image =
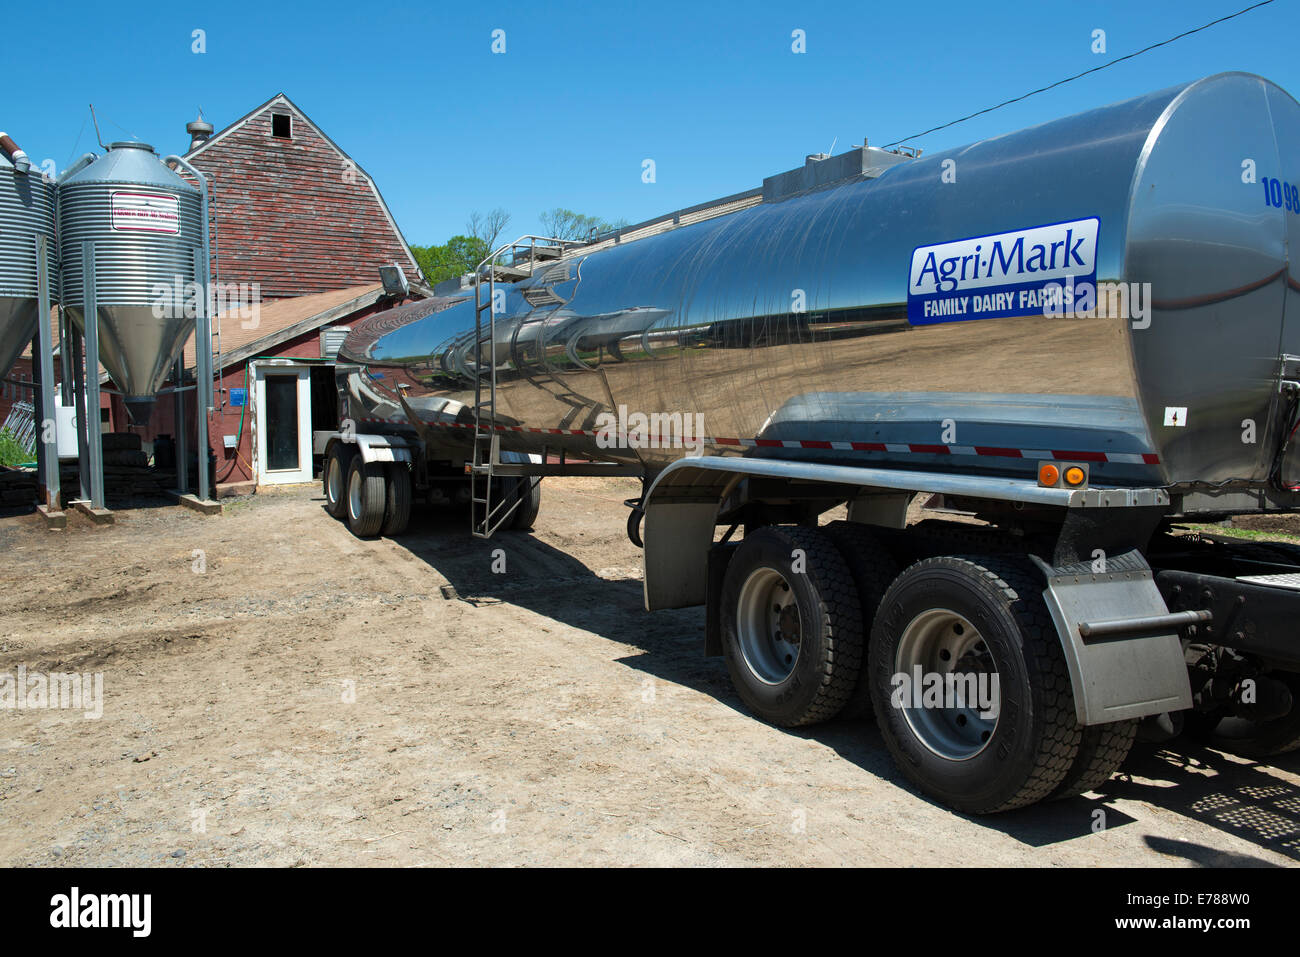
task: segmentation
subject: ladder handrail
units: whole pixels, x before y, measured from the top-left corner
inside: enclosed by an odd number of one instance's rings
[[[472,359],[475,387],[473,447],[470,472],[471,490],[471,533],[477,537],[488,538],[509,519],[523,499],[523,495],[516,495],[514,503],[500,502],[494,509],[492,501],[492,485],[495,467],[499,464],[499,438],[496,420],[497,376],[495,321],[496,263],[508,251],[515,251],[511,265],[517,263],[519,249],[528,247],[528,279],[534,275],[537,264],[536,249],[539,241],[559,249],[562,259],[568,246],[582,246],[584,242],[532,234],[525,234],[512,242],[501,245],[479,262],[474,271],[475,337]],[[488,313],[486,337],[482,315],[485,309]],[[486,271],[487,301],[482,296]],[[487,347],[486,361],[483,354],[485,343]]]

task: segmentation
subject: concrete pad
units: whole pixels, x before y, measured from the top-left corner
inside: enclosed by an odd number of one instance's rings
[[[96,524],[105,525],[115,523],[115,517],[110,510],[103,508],[95,508],[85,501],[75,501],[71,503],[71,507],[87,517]]]
[[[66,529],[67,523],[67,519],[66,512],[61,510],[53,509],[48,506],[43,504],[38,504],[37,509],[44,519],[47,528],[51,530]]]
[[[209,515],[221,514],[224,510],[222,504],[217,501],[199,499],[194,493],[181,493],[173,490],[169,493],[177,499],[178,504],[204,514]]]

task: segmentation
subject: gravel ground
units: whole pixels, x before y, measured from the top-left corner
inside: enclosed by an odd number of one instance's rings
[[[103,673],[103,717],[56,709],[0,709],[0,865],[844,865],[1291,865],[1300,860],[1300,755],[1266,766],[1187,745],[1139,749],[1102,793],[979,820],[954,814],[914,793],[894,770],[872,722],[840,720],[797,733],[768,726],[745,714],[718,659],[702,657],[703,610],[645,613],[641,605],[640,553],[624,539],[622,501],[637,489],[615,480],[547,480],[537,530],[478,542],[453,515],[423,516],[398,540],[359,541],[323,512],[318,487],[291,487],[232,502],[219,518],[161,505],[119,512],[116,525],[97,528],[75,515],[64,532],[47,532],[34,514],[0,516],[0,583],[7,598],[0,630],[0,671]]]

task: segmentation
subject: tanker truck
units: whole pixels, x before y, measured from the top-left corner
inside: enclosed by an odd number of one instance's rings
[[[1251,74],[1229,72],[930,156],[863,146],[772,178],[718,215],[576,245],[533,237],[493,252],[463,289],[381,313],[353,327],[339,354],[340,428],[315,434],[327,509],[361,536],[400,534],[415,503],[462,502],[476,536],[533,524],[545,474],[639,475],[643,491],[629,502],[628,534],[643,548],[645,608],[705,607],[704,652],[724,657],[736,694],[756,717],[786,728],[871,712],[900,771],[922,793],[963,813],[993,813],[1096,789],[1117,769],[1136,740],[1180,733],[1262,760],[1300,745],[1300,550],[1186,531],[1186,525],[1300,508],[1300,465],[1291,454],[1300,406],[1300,105],[1278,86]],[[918,521],[914,502],[943,506]]]

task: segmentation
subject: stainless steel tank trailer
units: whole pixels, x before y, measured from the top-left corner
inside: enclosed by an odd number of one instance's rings
[[[565,472],[642,475],[628,530],[643,550],[647,609],[706,605],[706,652],[724,656],[737,694],[759,718],[793,727],[871,708],[900,770],[923,792],[964,812],[995,812],[1098,788],[1121,763],[1139,731],[1156,738],[1188,728],[1219,746],[1262,758],[1300,745],[1300,551],[1179,533],[1179,524],[1297,508],[1300,478],[1290,449],[1300,415],[1300,104],[1265,78],[1230,72],[926,157],[864,146],[770,179],[735,211],[626,242],[620,234],[576,247],[531,237],[486,259],[466,291],[386,312],[356,325],[340,351],[341,428],[315,434],[328,509],[361,536],[402,532],[413,501],[466,501],[475,535],[533,522],[541,476]],[[908,523],[908,509],[919,494],[965,515]],[[690,420],[704,424],[698,442],[654,441]],[[846,504],[848,520],[819,524],[819,516]]]

